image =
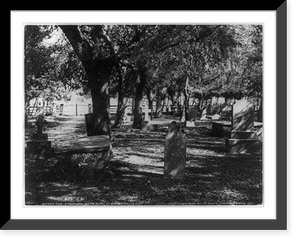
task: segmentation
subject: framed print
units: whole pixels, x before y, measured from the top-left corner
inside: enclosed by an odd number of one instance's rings
[[[228,5],[220,10],[212,7],[196,10],[176,10],[22,11],[11,10],[11,161],[6,166],[8,175],[7,214],[1,229],[99,230],[287,230],[287,96],[287,1],[282,1],[267,9],[252,8],[246,9]]]

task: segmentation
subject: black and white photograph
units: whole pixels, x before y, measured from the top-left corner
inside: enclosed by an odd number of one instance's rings
[[[264,24],[108,24],[96,23],[91,25],[77,24],[24,24],[24,108],[25,190],[24,197],[25,206],[38,206],[157,205],[237,205],[264,206],[263,159],[263,103]]]

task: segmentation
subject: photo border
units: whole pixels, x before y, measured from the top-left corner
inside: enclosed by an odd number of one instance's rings
[[[276,219],[173,219],[98,219],[11,219],[11,178],[10,176],[11,172],[10,165],[8,162],[3,169],[8,174],[7,185],[8,191],[4,209],[6,213],[2,215],[1,223],[0,225],[2,230],[286,230],[287,228],[287,1],[281,1],[277,8],[266,9],[276,11],[276,98],[276,158]],[[230,9],[222,9],[225,11]]]

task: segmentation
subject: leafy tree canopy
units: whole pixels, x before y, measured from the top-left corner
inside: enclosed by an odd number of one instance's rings
[[[93,57],[100,60],[114,59],[115,64],[111,77],[111,92],[113,96],[117,93],[119,81],[122,77],[124,91],[127,97],[134,93],[135,72],[141,65],[147,67],[147,86],[165,93],[183,92],[185,85],[186,77],[189,76],[189,90],[195,96],[209,97],[213,95],[234,96],[238,94],[245,96],[261,96],[262,90],[262,25],[256,25],[82,25],[77,28],[84,41],[81,48],[89,48]],[[77,54],[58,26],[35,26],[27,25],[25,29],[25,59],[26,95],[28,99],[40,95],[42,90],[51,90],[51,92],[58,92],[58,87],[64,87],[68,89],[76,89],[81,88],[86,95],[89,91],[85,69]],[[52,36],[56,36],[56,41],[51,43]]]

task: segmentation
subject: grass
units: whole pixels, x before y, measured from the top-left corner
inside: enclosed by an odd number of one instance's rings
[[[158,132],[141,132],[129,130],[125,127],[114,132],[112,142],[114,155],[108,168],[101,174],[94,177],[78,175],[76,168],[72,167],[69,154],[65,152],[70,144],[70,137],[84,136],[84,119],[77,121],[72,125],[72,120],[67,119],[54,126],[49,126],[47,132],[54,146],[59,152],[45,156],[25,159],[25,200],[27,205],[262,205],[262,154],[250,155],[232,155],[225,152],[223,138],[210,137],[210,126],[200,126],[195,129],[189,128],[187,148],[186,178],[181,180],[163,179],[164,138],[167,134],[164,125],[160,126]],[[72,131],[62,136],[56,136],[53,132],[61,128],[62,132],[66,128]],[[65,148],[60,152],[59,147]]]

